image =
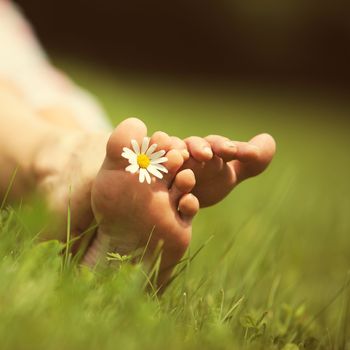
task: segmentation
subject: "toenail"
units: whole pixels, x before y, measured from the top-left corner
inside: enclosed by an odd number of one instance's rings
[[[212,151],[210,147],[204,147],[203,151],[206,155],[210,156],[214,156],[213,155]]]
[[[236,151],[237,150],[237,146],[235,142],[231,141],[226,141],[225,144],[225,146],[231,149]]]

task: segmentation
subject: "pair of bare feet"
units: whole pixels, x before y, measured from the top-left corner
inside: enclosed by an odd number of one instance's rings
[[[169,136],[162,132],[155,132],[151,138],[151,144],[157,143],[157,149],[166,151],[168,173],[161,179],[153,179],[150,185],[139,182],[138,175],[124,171],[129,162],[121,156],[124,147],[130,147],[130,143],[133,138],[140,144],[147,133],[147,129],[143,122],[135,118],[130,118],[119,124],[109,138],[104,161],[92,183],[91,196],[91,208],[98,225],[97,233],[84,258],[85,263],[92,265],[101,259],[105,259],[106,253],[114,251],[123,254],[129,254],[136,249],[147,245],[150,254],[162,240],[162,257],[158,281],[159,285],[164,285],[170,276],[172,268],[181,259],[191,240],[192,220],[200,208],[212,205],[223,199],[238,183],[263,171],[271,161],[275,152],[275,142],[269,134],[258,135],[248,142],[234,142],[224,137],[212,135],[205,138],[191,137],[183,141],[178,138]]]

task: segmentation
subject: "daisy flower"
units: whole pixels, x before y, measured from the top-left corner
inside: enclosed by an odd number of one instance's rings
[[[133,174],[139,172],[139,180],[142,184],[146,178],[147,183],[150,184],[151,182],[151,174],[160,179],[162,179],[163,175],[161,172],[167,173],[168,171],[166,167],[161,164],[169,160],[165,157],[163,157],[166,152],[162,150],[154,152],[157,147],[157,144],[149,145],[150,140],[148,137],[144,137],[142,142],[141,149],[136,140],[131,140],[132,150],[124,146],[123,150],[122,157],[126,158],[129,162],[131,164],[124,169]]]

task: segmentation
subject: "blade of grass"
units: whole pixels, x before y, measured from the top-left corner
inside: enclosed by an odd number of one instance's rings
[[[139,260],[139,264],[140,263],[142,262],[149,245],[151,239],[153,235],[154,229],[155,231],[155,227],[154,225],[149,235],[148,239],[141,256]]]
[[[194,254],[187,259],[183,260],[182,260],[175,265],[175,266],[181,264],[179,263],[185,262],[188,260],[191,262],[196,258],[196,257],[204,248],[213,238],[214,236],[212,235],[196,250]],[[184,266],[170,278],[167,284],[167,288],[187,267],[187,264]]]
[[[15,178],[17,174],[18,168],[18,166],[17,166],[14,171],[11,177],[10,182],[7,188],[6,192],[4,196],[0,207],[0,211],[3,210],[4,207],[8,197],[13,185]]]
[[[305,329],[305,331],[309,329],[314,322],[334,303],[341,295],[350,285],[350,281],[349,274],[348,272],[348,276],[346,281],[330,299],[328,303],[317,313],[316,314],[309,322],[306,326]]]
[[[68,204],[67,209],[67,218],[66,237],[66,245],[64,263],[64,265],[66,268],[68,263],[70,251],[71,229],[71,185],[69,188]]]
[[[245,296],[242,296],[228,311],[222,319],[221,322],[225,322],[230,316],[241,304],[245,298]]]

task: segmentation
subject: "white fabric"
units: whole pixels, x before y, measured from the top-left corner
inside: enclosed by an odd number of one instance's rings
[[[70,108],[79,124],[84,128],[90,130],[104,130],[112,128],[105,113],[93,97],[87,92],[77,86],[50,64],[46,54],[39,44],[30,26],[18,9],[14,4],[6,0],[0,0],[0,79],[8,81],[15,85],[35,108],[39,109],[57,105]]]

